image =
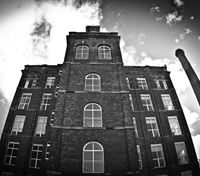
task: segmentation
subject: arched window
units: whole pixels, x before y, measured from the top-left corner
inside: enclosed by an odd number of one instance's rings
[[[98,49],[98,58],[101,59],[105,59],[110,60],[111,58],[111,49],[107,46],[103,45],[105,46],[100,46]]]
[[[76,57],[74,58],[79,59],[88,59],[89,48],[87,46],[83,45],[79,46],[76,48]]]
[[[89,103],[91,104],[87,104],[84,108],[84,115],[83,126],[86,127],[102,127],[102,110],[101,106],[95,103]]]
[[[104,173],[104,152],[103,148],[101,144],[96,142],[90,142],[86,144],[83,149],[83,167],[82,169],[83,173]]]
[[[85,78],[85,91],[101,91],[101,79],[99,75],[92,73],[93,74],[88,74]]]

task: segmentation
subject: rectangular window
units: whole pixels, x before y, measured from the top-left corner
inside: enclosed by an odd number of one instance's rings
[[[192,171],[190,170],[186,171],[181,172],[181,176],[192,176]]]
[[[40,166],[42,157],[42,153],[43,145],[41,144],[33,144],[32,149],[30,161],[30,167],[33,168],[38,168],[39,170]]]
[[[126,81],[128,85],[129,90],[130,89],[134,89],[134,78],[126,78]]]
[[[166,80],[159,79],[155,79],[155,84],[156,82],[157,89],[168,89],[168,87],[166,81]]]
[[[19,142],[9,142],[7,146],[7,148],[5,158],[4,163],[8,165],[14,165],[16,164],[16,160],[19,147]]]
[[[21,97],[21,99],[19,104],[18,109],[28,109],[31,99],[32,93],[23,93]]]
[[[138,134],[136,120],[134,116],[133,118],[133,123],[135,134],[135,135],[138,139]]]
[[[45,160],[49,160],[49,156],[50,148],[50,142],[48,142],[46,146]]]
[[[51,126],[54,125],[54,119],[55,111],[52,111],[51,115],[50,124]]]
[[[163,150],[162,148],[162,144],[151,144],[151,150],[153,162],[154,169],[155,168],[165,167],[165,160]]]
[[[148,88],[148,86],[145,78],[137,78],[137,82],[138,86],[139,89],[143,89],[147,90]]]
[[[154,137],[160,136],[158,127],[157,122],[155,117],[146,117],[146,120],[147,128],[149,136]]]
[[[174,108],[171,98],[169,94],[162,94],[161,96],[163,103],[165,111],[166,110],[174,110]]]
[[[132,110],[134,111],[134,108],[132,96],[133,95],[129,94],[129,99]]]
[[[54,85],[55,81],[55,77],[47,77],[45,88],[52,88]]]
[[[178,120],[176,116],[168,116],[168,120],[172,134],[175,135],[181,135],[182,134],[179,124]]]
[[[37,120],[37,124],[35,132],[35,136],[36,136],[40,137],[45,134],[46,129],[47,117],[43,116],[39,116]]]
[[[185,145],[185,143],[183,142],[176,142],[175,145],[175,147],[178,159],[179,165],[181,165],[189,163],[189,161],[186,148]]]
[[[142,167],[142,161],[141,154],[140,147],[141,146],[137,145],[137,151],[138,155],[139,169],[142,169],[143,165]]]
[[[44,93],[42,99],[41,103],[40,110],[48,110],[46,109],[50,106],[50,102],[52,95],[53,94]]]
[[[37,84],[38,78],[27,78],[25,83],[24,88],[35,88]]]
[[[146,94],[141,94],[141,99],[143,110],[152,111],[154,110],[150,95]]]
[[[25,120],[25,116],[17,115],[16,114],[15,118],[11,132],[11,134],[15,134],[18,135],[16,134],[23,131],[24,122]]]

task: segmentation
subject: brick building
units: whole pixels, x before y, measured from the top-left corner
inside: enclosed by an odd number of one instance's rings
[[[67,48],[64,63],[59,65],[26,65],[9,111],[0,143],[0,170],[2,176],[13,175],[119,175],[140,175],[151,176],[155,175],[170,176],[199,176],[199,168],[197,159],[189,130],[180,104],[166,67],[134,66],[124,66],[119,45],[120,38],[116,32],[106,33],[100,32],[100,26],[86,26],[86,32],[70,32],[67,38]]]

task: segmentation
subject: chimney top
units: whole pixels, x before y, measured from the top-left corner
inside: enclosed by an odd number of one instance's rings
[[[86,32],[90,32],[95,33],[100,32],[100,26],[86,26]]]
[[[183,50],[179,48],[179,50],[178,48],[175,52],[176,57],[183,56],[185,55]]]

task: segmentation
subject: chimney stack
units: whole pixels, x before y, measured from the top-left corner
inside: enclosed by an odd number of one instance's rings
[[[176,57],[178,57],[179,61],[181,62],[182,66],[186,73],[186,75],[187,75],[192,87],[197,99],[199,103],[200,106],[200,83],[199,79],[196,74],[186,57],[184,51],[181,49],[177,49],[175,53]]]

